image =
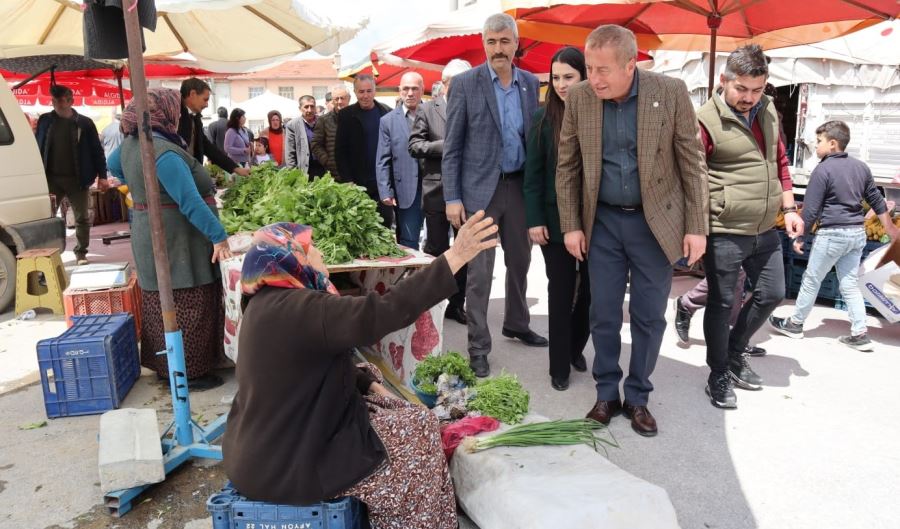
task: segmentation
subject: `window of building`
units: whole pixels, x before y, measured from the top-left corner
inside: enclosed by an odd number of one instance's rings
[[[257,97],[263,95],[264,91],[264,87],[263,87],[252,86],[248,88],[248,98],[253,99],[251,98]]]
[[[325,96],[328,91],[328,86],[313,86],[312,93],[313,97],[317,100],[324,100]]]
[[[294,86],[280,86],[278,89],[278,95],[282,97],[290,99],[294,99]]]

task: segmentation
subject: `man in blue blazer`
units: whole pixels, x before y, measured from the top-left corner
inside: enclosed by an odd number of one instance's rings
[[[379,138],[376,156],[376,175],[379,194],[382,204],[394,208],[397,228],[397,240],[400,245],[419,250],[419,235],[423,224],[422,197],[422,178],[419,162],[410,156],[408,148],[410,132],[420,105],[424,87],[423,77],[417,72],[408,72],[401,77],[399,86],[402,104],[380,119]]]
[[[525,159],[525,138],[538,105],[539,82],[534,75],[513,66],[513,60],[518,44],[517,25],[512,17],[503,13],[490,16],[484,24],[483,41],[487,62],[454,78],[448,103],[447,122],[442,169],[447,216],[453,226],[458,228],[470,214],[482,209],[497,223],[507,270],[503,335],[533,346],[547,346],[547,340],[529,329],[530,317],[525,298],[531,247],[528,237],[523,192],[523,170]],[[487,313],[494,265],[495,251],[484,251],[469,264],[467,291],[468,349],[471,364],[477,376],[486,377],[490,371],[487,356],[491,349],[491,337],[487,322]]]

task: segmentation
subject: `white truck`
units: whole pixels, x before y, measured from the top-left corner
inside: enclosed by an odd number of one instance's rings
[[[43,164],[34,134],[25,116],[4,79],[0,75],[0,314],[9,308],[15,297],[16,279],[16,255],[26,250],[36,248],[57,248],[64,251],[66,238],[64,221],[52,214],[50,197]]]

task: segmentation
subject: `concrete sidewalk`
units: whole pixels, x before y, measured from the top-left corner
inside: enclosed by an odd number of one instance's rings
[[[707,374],[702,336],[702,314],[696,315],[689,347],[679,347],[671,323],[675,316],[669,304],[669,327],[653,380],[656,387],[649,404],[660,425],[660,436],[648,439],[636,435],[622,416],[613,420],[611,430],[622,446],[609,452],[609,459],[628,472],[667,489],[684,529],[810,529],[833,528],[865,529],[896,528],[900,517],[900,462],[895,443],[900,436],[900,415],[895,404],[898,393],[892,375],[900,370],[900,325],[888,326],[881,319],[869,317],[870,333],[877,346],[874,353],[860,353],[838,343],[835,338],[849,329],[845,312],[817,305],[806,325],[806,339],[797,341],[763,330],[754,338],[770,355],[750,361],[766,382],[763,392],[738,391],[738,409],[725,411],[712,407],[703,391]],[[23,431],[18,428],[46,420],[39,384],[0,395],[0,528],[61,526],[70,527],[212,527],[205,512],[205,498],[225,481],[220,465],[194,465],[151,490],[133,512],[118,520],[105,516],[97,482],[97,416],[54,419],[44,428]],[[502,256],[498,254],[489,320],[495,338],[491,358],[493,373],[505,369],[518,375],[531,395],[532,411],[550,418],[582,417],[596,400],[590,373],[573,373],[570,390],[561,393],[550,388],[546,349],[529,348],[501,337],[504,275]],[[161,424],[172,418],[168,390],[150,375],[142,377],[125,401],[127,407],[157,407]],[[528,289],[534,331],[547,333],[546,282],[540,250],[534,249]],[[226,385],[203,393],[192,393],[193,412],[205,422],[228,409],[227,399],[235,390],[231,371],[225,371]],[[448,320],[444,327],[445,348],[465,352],[466,328]],[[627,371],[630,340],[626,309],[621,365]],[[678,277],[673,284],[671,299],[690,288],[697,280]],[[34,350],[25,346],[9,348],[17,359],[33,358]],[[789,315],[794,303],[788,300],[775,314]],[[586,353],[590,365],[594,350],[590,345]]]

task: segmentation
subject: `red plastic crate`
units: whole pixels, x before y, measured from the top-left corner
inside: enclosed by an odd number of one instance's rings
[[[64,293],[64,305],[67,324],[70,328],[73,324],[72,316],[112,314],[125,312],[133,314],[137,336],[140,337],[141,327],[141,300],[140,289],[137,284],[136,275],[131,275],[127,286],[103,290],[67,289]]]

